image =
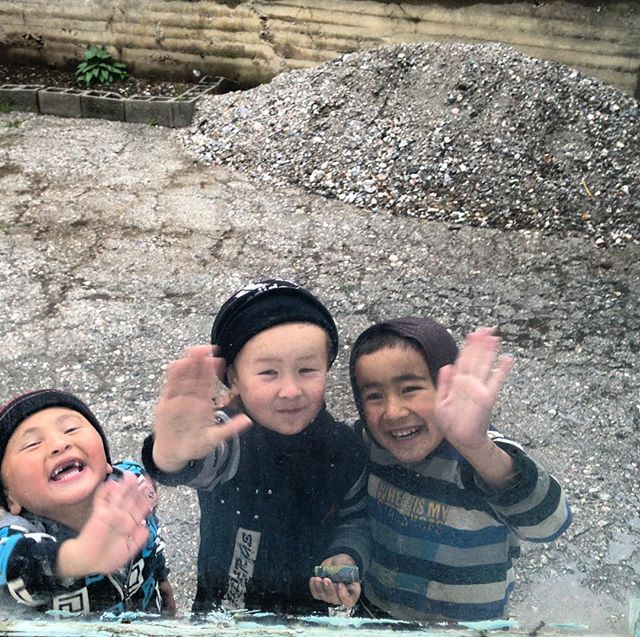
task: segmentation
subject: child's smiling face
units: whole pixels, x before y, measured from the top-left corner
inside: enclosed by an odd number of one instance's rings
[[[435,425],[434,413],[437,390],[433,383],[426,361],[420,352],[409,346],[397,345],[384,347],[371,353],[361,355],[355,362],[355,379],[363,407],[368,432],[399,461],[405,463],[418,463],[438,447],[443,440],[443,436]]]
[[[85,417],[73,410],[61,407],[51,407],[37,412],[24,420],[16,429],[8,442],[1,469],[2,482],[11,513],[18,515],[23,509],[37,515],[60,521],[72,519],[75,510],[81,515],[90,509],[95,491],[112,469],[108,463],[102,438],[98,432]]]
[[[301,432],[317,415],[324,405],[325,388],[328,365],[328,336],[324,329],[315,324],[295,322],[283,324],[264,330],[249,340],[243,347],[228,372],[232,393],[239,395],[248,414],[264,427],[286,435],[293,435]]]

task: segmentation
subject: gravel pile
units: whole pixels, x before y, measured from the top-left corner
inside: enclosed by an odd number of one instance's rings
[[[397,214],[500,229],[533,229],[562,234],[588,235],[599,245],[620,245],[640,239],[640,119],[637,100],[563,65],[527,57],[504,45],[429,44],[396,46],[349,54],[314,69],[284,73],[268,84],[249,91],[202,99],[194,126],[181,135],[188,149],[206,163],[228,164],[276,185],[295,184],[309,191],[364,207],[374,213],[385,209]]]

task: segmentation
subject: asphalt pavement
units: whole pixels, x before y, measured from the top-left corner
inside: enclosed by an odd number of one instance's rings
[[[525,545],[512,612],[526,627],[542,621],[583,623],[594,630],[623,630],[628,599],[640,590],[640,492],[637,451],[640,428],[638,359],[640,250],[636,243],[616,248],[598,248],[589,237],[561,237],[530,231],[500,231],[368,212],[348,204],[265,183],[228,168],[201,166],[185,153],[176,131],[142,125],[9,113],[0,116],[0,402],[29,389],[51,385],[73,391],[89,403],[106,427],[114,457],[138,457],[142,439],[150,431],[153,408],[164,366],[187,346],[208,341],[214,313],[229,294],[248,281],[275,275],[294,279],[316,293],[333,312],[341,334],[340,354],[331,374],[328,405],[337,417],[354,417],[346,366],[350,344],[364,327],[384,317],[422,313],[446,323],[459,341],[476,326],[496,325],[516,362],[495,415],[496,425],[522,442],[567,488],[576,518],[566,535],[553,545]],[[180,610],[187,611],[194,589],[194,563],[197,546],[197,502],[187,489],[162,489],[160,509]]]

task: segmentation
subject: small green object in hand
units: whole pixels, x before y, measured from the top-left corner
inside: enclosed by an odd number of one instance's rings
[[[344,565],[325,565],[323,566],[314,566],[314,575],[317,577],[328,578],[335,583],[343,583],[347,584],[360,582],[358,566]]]

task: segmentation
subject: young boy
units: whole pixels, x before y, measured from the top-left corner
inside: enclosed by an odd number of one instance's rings
[[[491,412],[512,361],[505,359],[496,362],[499,339],[487,328],[470,335],[460,355],[446,328],[431,319],[414,317],[384,321],[365,330],[354,343],[350,364],[352,386],[370,453],[370,475],[368,485],[373,543],[370,568],[365,579],[364,594],[371,604],[394,618],[422,620],[442,619],[479,620],[506,616],[509,596],[514,584],[512,561],[519,555],[519,539],[543,542],[554,540],[568,527],[572,518],[565,496],[557,481],[523,452],[522,448],[489,426]]]
[[[357,565],[362,573],[367,551],[366,451],[359,437],[343,423],[336,422],[326,409],[324,399],[327,373],[338,352],[338,334],[330,313],[318,299],[295,283],[274,279],[247,286],[233,295],[221,308],[215,320],[211,337],[227,364],[226,377],[230,399],[249,417],[237,416],[228,424],[215,425],[213,397],[219,370],[211,348],[192,348],[185,359],[171,364],[156,414],[155,434],[144,443],[143,462],[152,476],[167,485],[187,484],[197,489],[201,512],[197,592],[193,611],[205,612],[215,607],[259,609],[290,613],[326,611],[326,602],[352,607],[359,597],[360,583],[334,584],[327,578],[313,577],[317,564]]]
[[[137,610],[157,613],[163,608],[162,597],[166,599],[165,610],[171,611],[175,608],[164,562],[163,547],[152,510],[156,498],[154,486],[143,476],[141,466],[130,462],[112,465],[104,432],[91,410],[77,397],[62,391],[43,389],[18,396],[0,408],[0,505],[6,512],[0,512],[0,599],[14,607],[16,602],[26,608],[63,611],[86,614],[93,611],[112,611]]]

